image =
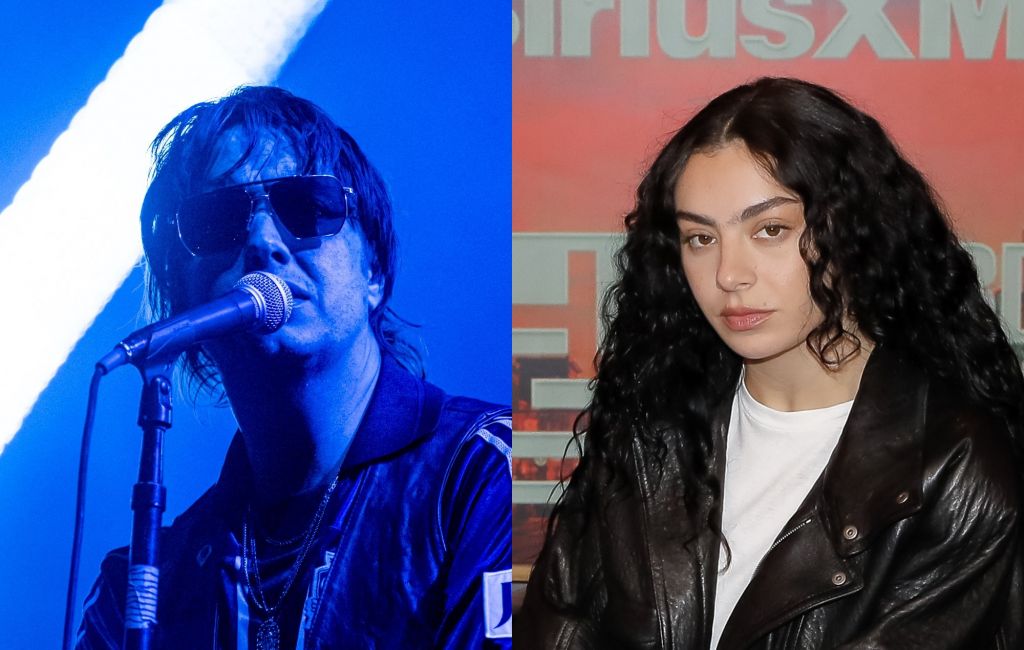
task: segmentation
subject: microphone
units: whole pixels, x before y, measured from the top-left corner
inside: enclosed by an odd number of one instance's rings
[[[284,281],[271,273],[258,271],[243,276],[226,295],[171,318],[156,322],[129,335],[96,363],[97,367],[105,374],[127,363],[139,366],[148,360],[160,358],[168,361],[195,343],[233,333],[252,330],[264,334],[276,331],[289,319],[292,311],[292,292]]]

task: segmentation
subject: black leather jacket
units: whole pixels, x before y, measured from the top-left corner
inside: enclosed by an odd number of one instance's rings
[[[1019,520],[1020,490],[1005,425],[988,413],[964,404],[956,391],[878,347],[871,355],[842,437],[825,470],[762,561],[724,628],[718,649],[918,648],[1011,649],[1024,648],[1024,571]],[[657,483],[643,450],[635,444],[632,496],[603,504],[606,512],[583,531],[578,522],[562,519],[538,559],[513,630],[515,648],[709,648],[720,544],[706,531],[688,546],[682,542],[692,536],[681,498],[680,468],[669,453],[663,479]],[[722,476],[730,404],[723,404],[715,417],[716,471]],[[579,545],[569,543],[576,533],[584,535]]]

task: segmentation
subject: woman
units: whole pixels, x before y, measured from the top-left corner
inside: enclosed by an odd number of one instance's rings
[[[621,276],[608,295],[609,322],[599,357],[593,400],[576,425],[586,451],[554,513],[514,629],[515,646],[525,648],[1019,648],[1023,645],[1024,583],[1019,519],[1024,433],[1024,383],[1017,360],[980,287],[975,269],[921,174],[903,158],[877,122],[823,87],[791,79],[763,79],[722,94],[691,119],[663,148],[638,189],[636,208],[626,217],[627,241],[618,256]]]

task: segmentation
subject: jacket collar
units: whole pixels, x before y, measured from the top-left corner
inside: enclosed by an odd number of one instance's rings
[[[847,557],[863,550],[879,530],[917,510],[921,503],[923,476],[923,438],[929,381],[925,374],[894,351],[880,345],[873,350],[866,364],[856,396],[839,441],[828,462],[821,478],[822,506],[828,533],[840,555]],[[717,412],[719,442],[723,442],[728,428],[731,402],[727,399]],[[817,504],[808,499],[794,515],[794,520],[805,515]],[[724,464],[718,463],[719,476],[723,476]],[[812,496],[818,488],[817,484],[811,491]]]
[[[404,368],[390,355],[384,353],[376,385],[364,415],[347,452],[341,468],[342,473],[348,473],[357,468],[393,455],[412,445],[429,434],[434,428],[440,413],[441,399],[440,389],[417,378]],[[251,480],[251,470],[243,437],[239,430],[232,439],[216,488],[223,505],[243,503]]]
[[[849,557],[865,549],[882,529],[897,520],[911,515],[921,507],[923,480],[923,440],[928,382],[924,373],[890,350],[879,346],[873,351],[865,368],[858,391],[839,442],[823,473],[762,560],[730,616],[719,644],[720,649],[742,648],[771,629],[818,604],[860,591],[864,582]]]
[[[392,455],[410,446],[430,433],[434,428],[440,413],[440,400],[434,397],[441,391],[415,377],[406,370],[390,355],[383,355],[381,371],[370,403],[343,462],[342,471],[348,471],[354,468]]]
[[[847,557],[863,550],[881,529],[917,510],[921,505],[923,478],[923,439],[929,380],[921,370],[891,351],[879,346],[872,353],[865,368],[856,397],[840,440],[824,472],[822,489],[825,520],[829,534],[840,556]]]

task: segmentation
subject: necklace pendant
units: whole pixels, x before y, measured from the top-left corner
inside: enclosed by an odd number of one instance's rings
[[[260,624],[257,631],[256,645],[258,650],[280,650],[280,630],[275,616],[271,616],[265,621]]]

